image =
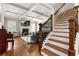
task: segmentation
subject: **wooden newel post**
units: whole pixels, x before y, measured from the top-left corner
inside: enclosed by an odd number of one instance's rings
[[[39,29],[38,40],[39,52],[41,53],[42,41],[42,23],[39,24]]]
[[[75,40],[75,18],[74,20],[72,16],[69,21],[69,44],[68,55],[70,56],[74,56],[75,54],[74,44]]]

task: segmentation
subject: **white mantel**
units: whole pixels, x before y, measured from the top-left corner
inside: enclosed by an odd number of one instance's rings
[[[28,29],[29,33],[30,31],[29,32],[30,26],[20,26],[20,33],[22,36],[22,30],[24,29]]]

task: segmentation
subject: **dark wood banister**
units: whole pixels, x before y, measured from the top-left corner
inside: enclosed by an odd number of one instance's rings
[[[52,15],[51,15],[48,20],[44,23],[42,24],[41,22],[39,25],[39,29],[38,38],[38,42],[39,52],[41,55],[41,51],[42,43],[42,28],[50,19],[51,21],[52,22]],[[51,26],[51,32],[53,27]],[[51,24],[52,26],[52,24],[51,22]]]
[[[63,3],[60,7],[54,14],[55,15],[64,7],[66,3]]]
[[[75,12],[73,16],[71,18],[70,16],[69,25],[69,44],[68,55],[71,56],[75,56],[75,51],[76,53],[74,45],[75,41],[75,35],[77,31],[78,33],[78,7],[75,7],[74,10]]]
[[[43,22],[42,27],[50,20],[51,20],[51,32],[53,30],[53,26],[52,25],[53,25],[52,22],[53,24],[52,18],[53,20],[52,16],[53,15],[51,15],[48,20],[44,23]]]
[[[51,15],[46,22],[43,23],[43,25],[44,25],[50,20],[52,15]]]

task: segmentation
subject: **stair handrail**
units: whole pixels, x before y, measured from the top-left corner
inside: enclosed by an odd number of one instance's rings
[[[68,10],[67,10],[64,12],[63,12],[61,16],[57,22],[58,24],[62,19],[63,21],[63,18],[66,13],[67,12],[73,9],[75,8],[73,8]]]
[[[75,41],[76,32],[78,32],[78,14],[77,16],[78,12],[78,8],[77,10],[78,7],[75,7],[74,9],[75,13],[71,16],[68,18],[71,18],[67,21],[69,21],[69,44],[68,55],[71,56],[75,56],[75,51],[76,53],[74,45]]]
[[[41,22],[39,25],[39,31],[38,36],[38,40],[39,52],[41,55],[41,51],[43,39],[43,32],[42,32],[44,25],[48,23],[49,19],[51,22],[51,30],[50,31],[54,30],[53,29],[52,24],[52,14],[48,19],[47,21],[42,24]]]

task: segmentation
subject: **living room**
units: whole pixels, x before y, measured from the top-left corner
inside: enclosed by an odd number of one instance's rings
[[[57,56],[59,55],[70,56],[74,55],[72,56],[78,55],[78,33],[77,35],[78,31],[78,18],[77,20],[75,19],[79,17],[77,15],[78,11],[77,13],[78,9],[78,6],[76,4],[72,3],[45,3],[47,4],[41,3],[2,3],[4,4],[0,4],[0,12],[1,10],[0,17],[0,45],[1,49],[0,52],[3,57],[4,54],[4,56],[8,55],[7,56],[11,55],[9,56],[34,56],[32,55],[39,56]],[[75,51],[76,49],[76,53]]]
[[[35,44],[37,45],[38,41],[39,24],[41,23],[44,23],[49,17],[51,14],[53,10],[53,9],[49,7],[45,4],[43,4],[39,3],[41,4],[33,3],[32,4],[30,3],[25,4],[21,3],[20,4],[12,3],[8,4],[10,3],[2,3],[4,4],[0,4],[0,12],[1,10],[0,17],[0,28],[3,26],[5,30],[6,28],[7,32],[11,32],[12,35],[13,33],[14,45],[14,49],[16,49],[16,46],[21,44],[22,43],[18,44],[14,43],[16,42],[19,42],[21,40],[27,43],[24,43],[30,45],[34,43]],[[12,42],[9,42],[8,45],[8,51],[12,49]],[[42,7],[39,9],[38,10],[39,7],[38,6]],[[21,47],[17,49],[23,48],[24,47]],[[5,55],[5,54],[6,53],[2,54]],[[28,6],[23,6],[26,5]],[[46,10],[45,12],[43,11]],[[19,53],[18,55],[20,55]],[[45,13],[47,14],[44,14]]]

